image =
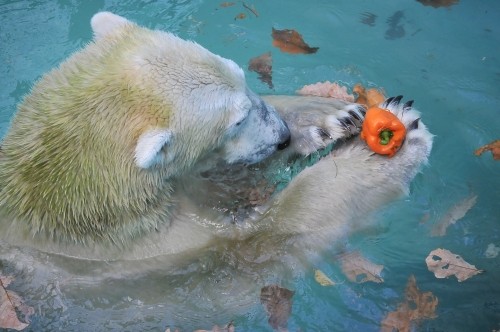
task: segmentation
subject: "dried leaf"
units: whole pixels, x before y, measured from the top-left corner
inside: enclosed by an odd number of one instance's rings
[[[220,2],[220,7],[224,7],[222,8],[233,6],[236,4],[233,2],[222,2],[221,4]]]
[[[380,90],[373,88],[366,90],[362,85],[358,83],[353,88],[353,92],[358,95],[354,102],[364,105],[368,108],[378,105],[386,100],[386,98],[382,90]]]
[[[431,319],[437,317],[435,313],[438,303],[438,298],[430,292],[421,292],[417,286],[415,277],[412,274],[409,278],[405,291],[405,301],[399,304],[396,311],[390,312],[388,313],[381,323],[381,331],[393,331],[395,330],[401,332],[406,331],[410,331],[411,324],[416,321],[424,319]]]
[[[500,247],[495,246],[495,244],[491,243],[490,243],[487,248],[485,252],[485,256],[488,258],[493,258],[497,257],[500,252]]]
[[[305,43],[301,35],[296,31],[291,29],[277,30],[273,28],[272,31],[273,42],[273,46],[280,48],[281,51],[288,53],[297,54],[301,53],[305,54],[309,54],[316,53],[319,48],[317,47],[311,47]]]
[[[287,329],[287,322],[292,309],[292,299],[294,292],[285,288],[282,288],[277,285],[270,285],[262,288],[260,298],[261,302],[265,309],[269,317],[268,321],[272,328],[276,330]]]
[[[381,272],[385,266],[375,264],[365,258],[358,252],[353,252],[339,256],[342,271],[347,277],[350,281],[360,283],[371,281],[378,283],[382,283],[384,281],[381,276]]]
[[[241,19],[242,19],[246,18],[246,14],[244,13],[239,13],[239,14],[235,16],[234,20]]]
[[[333,281],[321,271],[319,270],[315,270],[315,280],[322,286],[334,286],[336,283]]]
[[[323,82],[319,82],[314,84],[308,85],[303,86],[300,90],[296,91],[297,94],[307,96],[314,96],[335,98],[349,102],[354,102],[354,96],[347,92],[347,88],[336,83],[332,83],[328,81]]]
[[[14,292],[6,289],[7,286],[12,282],[13,278],[0,275],[0,328],[20,330],[25,329],[29,324],[21,322],[17,315],[16,310],[20,312],[25,316],[24,319],[29,323],[29,316],[34,313],[34,309],[24,304],[20,296]]]
[[[439,248],[431,252],[425,260],[428,268],[438,278],[446,278],[450,276],[455,275],[460,283],[461,282],[475,275],[484,272],[463,260],[460,256],[453,253],[445,249],[441,249]]]
[[[259,74],[259,79],[268,85],[271,90],[273,88],[272,77],[272,55],[270,51],[259,56],[250,59],[248,69],[255,72]]]
[[[456,4],[460,1],[458,0],[416,0],[421,3],[425,6],[431,6],[435,8],[444,7],[448,7]]]
[[[470,196],[461,201],[449,209],[447,213],[434,225],[431,231],[431,236],[444,236],[448,227],[464,217],[467,212],[476,204],[477,195],[470,195]]]
[[[474,152],[476,156],[480,156],[483,153],[487,151],[491,151],[494,160],[500,160],[500,140],[496,140],[492,142],[479,148]]]

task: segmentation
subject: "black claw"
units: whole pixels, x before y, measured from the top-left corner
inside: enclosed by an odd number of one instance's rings
[[[347,125],[356,126],[352,119],[348,117],[347,117],[342,120],[344,120],[349,124]]]
[[[344,129],[348,130],[349,128],[348,129],[348,125],[345,120],[346,119],[338,119],[338,120],[340,123],[344,128]]]
[[[359,121],[363,120],[361,119],[363,118],[359,116],[361,115],[358,115],[354,110],[353,112],[352,110],[348,112],[352,117]]]
[[[400,96],[395,97],[392,102],[393,103],[397,105],[399,105],[399,104],[401,101],[403,97],[402,95],[398,95]]]
[[[411,100],[407,101],[403,106],[403,109],[406,110],[412,107],[412,106],[414,102],[413,100]]]
[[[394,99],[394,97],[389,97],[389,98],[385,100],[384,105],[383,107],[385,108],[391,104]]]
[[[412,122],[408,127],[408,130],[411,130],[418,129],[419,125],[420,118],[418,118]]]
[[[328,139],[332,139],[332,137],[325,129],[321,128],[317,128],[317,131],[320,136],[323,140]]]

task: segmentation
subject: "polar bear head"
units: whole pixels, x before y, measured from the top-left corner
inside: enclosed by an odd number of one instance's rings
[[[168,222],[176,178],[188,172],[211,156],[221,157],[229,163],[255,163],[267,157],[275,151],[288,145],[290,134],[288,127],[275,111],[247,88],[243,72],[234,62],[213,54],[196,43],[183,40],[169,33],[147,29],[114,14],[103,12],[92,17],[94,40],[41,78],[21,103],[2,144],[0,158],[0,210],[4,210],[15,220],[23,220],[13,228],[25,227],[26,234],[44,233],[48,238],[65,239],[75,242],[108,241],[120,243]]]
[[[105,43],[121,49],[120,70],[127,71],[122,77],[132,90],[139,90],[147,93],[138,93],[139,99],[148,99],[159,108],[149,111],[155,115],[146,119],[151,121],[141,123],[135,151],[135,163],[142,168],[149,168],[155,165],[172,164],[177,171],[189,166],[205,153],[220,150],[224,159],[230,163],[254,163],[262,160],[278,149],[286,148],[290,140],[290,133],[285,123],[271,106],[265,103],[247,87],[242,69],[235,63],[210,52],[196,43],[183,40],[167,32],[155,31],[140,27],[124,18],[108,12],[100,12],[93,17],[91,23],[95,38],[98,43]]]

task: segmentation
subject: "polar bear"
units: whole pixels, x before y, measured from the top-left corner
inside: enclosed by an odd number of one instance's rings
[[[364,111],[360,105],[316,97],[269,96],[262,99],[249,90],[245,82],[243,71],[233,62],[213,54],[199,45],[176,37],[166,32],[149,30],[112,13],[102,12],[91,18],[94,41],[41,79],[22,103],[1,145],[0,160],[0,224],[2,239],[17,245],[25,244],[64,255],[96,259],[137,259],[168,254],[180,254],[209,246],[221,238],[266,243],[262,248],[277,248],[281,243],[273,239],[293,236],[305,244],[321,247],[352,226],[351,221],[403,193],[430,153],[432,138],[410,103],[401,104],[401,98],[390,99],[383,106],[397,115],[410,129],[406,141],[398,155],[390,159],[375,155],[357,138],[348,140],[313,166],[304,170],[281,192],[274,194],[268,201],[252,207],[242,222],[229,222],[222,210],[204,202],[210,195],[214,184],[199,175],[214,172],[222,162],[247,179],[263,172],[246,173],[250,164],[272,168],[303,156],[355,135],[361,126]],[[231,201],[228,195],[221,205]],[[271,156],[271,161],[259,163]]]

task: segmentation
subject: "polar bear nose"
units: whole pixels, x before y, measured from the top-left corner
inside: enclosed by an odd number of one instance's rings
[[[279,150],[283,150],[289,146],[291,141],[291,135],[289,134],[286,138],[286,139],[282,141],[282,142],[277,145],[277,149]]]

